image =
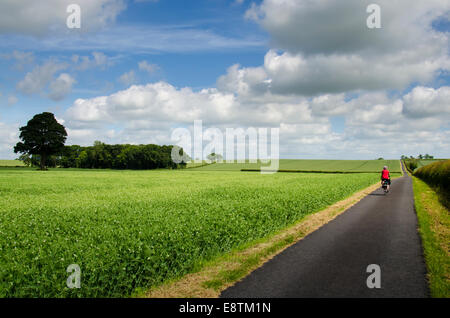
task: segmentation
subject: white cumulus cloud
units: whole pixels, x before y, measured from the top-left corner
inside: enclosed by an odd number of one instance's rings
[[[437,89],[419,86],[414,88],[411,92],[404,96],[404,105],[403,112],[406,116],[414,118],[435,117],[445,118],[450,119],[450,86],[444,86]]]

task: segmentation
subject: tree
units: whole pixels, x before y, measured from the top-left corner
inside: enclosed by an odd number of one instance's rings
[[[30,166],[32,162],[31,158],[29,154],[23,154],[17,159],[21,161],[28,167]]]
[[[20,128],[20,139],[23,140],[15,145],[14,150],[15,153],[20,153],[40,156],[40,170],[46,170],[46,161],[49,156],[56,154],[62,150],[67,137],[67,133],[63,125],[59,124],[52,113],[44,112],[44,113],[35,115],[27,124],[26,126]]]
[[[220,154],[212,153],[207,156],[207,159],[213,162],[215,162],[219,161],[219,162],[223,160],[223,156]]]

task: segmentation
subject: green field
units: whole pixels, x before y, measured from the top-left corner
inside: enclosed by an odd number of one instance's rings
[[[186,165],[186,169],[194,168],[198,168],[203,166],[211,164],[212,163],[209,163],[205,161],[198,162],[196,161],[191,161],[193,162],[188,162]]]
[[[19,160],[0,160],[0,167],[20,167],[25,166],[23,162]]]
[[[203,262],[250,242],[265,237],[370,185],[379,181],[379,173],[348,174],[280,173],[271,175],[249,172],[185,170],[131,171],[52,169],[46,172],[14,168],[0,169],[0,297],[124,297],[181,276],[198,268]],[[69,274],[65,271],[70,264],[78,264],[81,269],[81,289],[70,289],[65,286]]]
[[[435,162],[441,161],[444,159],[424,159],[420,160],[420,158],[417,162],[418,166],[417,169],[419,169],[421,167],[431,164]]]
[[[388,166],[391,172],[401,172],[399,160],[300,160],[280,159],[279,170],[286,170],[313,171],[320,172],[318,171],[329,172],[381,172],[384,166]],[[193,169],[195,170],[210,171],[239,171],[242,169],[260,169],[262,163],[227,163],[217,163]]]

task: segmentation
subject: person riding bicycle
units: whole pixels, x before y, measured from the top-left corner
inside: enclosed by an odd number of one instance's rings
[[[391,180],[390,173],[387,166],[384,166],[384,167],[381,174],[381,183],[383,186],[384,181],[387,181],[387,190],[388,192],[390,188]]]

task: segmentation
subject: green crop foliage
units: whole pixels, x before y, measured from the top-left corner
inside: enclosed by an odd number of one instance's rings
[[[14,167],[18,166],[23,167],[21,166],[25,167],[24,163],[22,161],[18,160],[0,160],[0,167]]]
[[[336,172],[381,172],[384,166],[388,166],[391,172],[401,172],[399,160],[314,160],[280,159],[279,168],[281,170],[320,171],[327,172],[331,171]],[[229,163],[223,162],[225,163],[218,163],[197,168],[193,170],[216,171],[239,171],[242,169],[260,169],[262,163]]]
[[[256,173],[217,172],[185,170],[173,171],[160,170],[154,171],[71,170],[57,169],[44,172],[18,168],[0,169],[0,297],[128,297],[137,289],[142,290],[182,276],[198,268],[203,262],[250,242],[267,236],[295,222],[305,216],[320,210],[379,180],[379,174],[319,174],[307,173],[263,175]],[[65,285],[69,274],[65,271],[70,264],[78,264],[81,269],[81,289],[70,289]]]

